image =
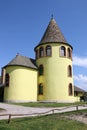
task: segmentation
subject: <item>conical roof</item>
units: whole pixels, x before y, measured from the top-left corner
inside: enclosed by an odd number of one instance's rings
[[[49,43],[56,42],[60,42],[67,43],[67,42],[59,28],[54,18],[51,18],[51,19],[45,32],[39,44],[47,43],[51,42]]]
[[[5,66],[4,67],[17,65],[18,66],[23,66],[35,69],[37,69],[36,65],[35,60],[24,56],[22,56],[18,54],[17,54],[15,58],[13,59]]]

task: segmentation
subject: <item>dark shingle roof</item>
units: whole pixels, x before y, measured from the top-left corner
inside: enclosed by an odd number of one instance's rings
[[[57,24],[55,20],[53,19],[55,18],[52,18],[48,25],[48,26],[39,44],[51,42],[60,42],[67,43],[67,42],[64,37]]]
[[[86,91],[76,86],[74,86],[74,91],[79,92],[86,92]]]
[[[22,56],[18,54],[17,54],[15,58],[8,63],[5,67],[10,66],[16,65],[21,66],[23,66],[31,68],[37,69],[35,62],[35,60],[24,56]]]

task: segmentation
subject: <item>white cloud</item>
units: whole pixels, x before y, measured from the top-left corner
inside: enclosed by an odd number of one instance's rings
[[[87,91],[87,75],[77,74],[79,75],[74,75],[74,82],[76,82],[78,87],[79,87]]]
[[[82,67],[86,67],[87,69],[87,57],[83,57],[73,56],[73,65]]]
[[[87,75],[84,75],[80,74],[76,76],[75,74],[74,79],[78,81],[87,83]]]
[[[82,69],[85,69],[83,68],[87,69],[87,57],[83,57],[73,56],[73,65],[79,67],[83,67],[81,70],[80,74],[78,74],[74,75],[74,84],[83,89],[87,91],[87,75],[82,74]],[[80,72],[80,69],[79,70]],[[76,72],[75,71],[75,73],[76,73]]]

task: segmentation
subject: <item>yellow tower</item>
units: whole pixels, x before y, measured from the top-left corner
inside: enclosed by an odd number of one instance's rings
[[[41,101],[47,101],[56,102],[54,101],[61,102],[74,102],[74,89],[73,80],[72,63],[72,51],[73,49],[71,45],[69,44],[68,44],[60,30],[54,18],[52,18],[49,23],[47,28],[39,44],[35,47],[36,59],[36,63],[38,67],[38,100]]]

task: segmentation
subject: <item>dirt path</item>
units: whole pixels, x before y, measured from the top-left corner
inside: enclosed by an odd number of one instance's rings
[[[8,119],[8,115],[10,114],[16,114],[17,115],[22,114],[26,116],[24,117],[31,116],[36,116],[42,114],[40,113],[48,114],[57,113],[61,113],[71,111],[77,110],[76,109],[75,105],[74,107],[65,107],[51,108],[42,108],[28,107],[21,106],[8,104],[4,103],[0,103],[0,108],[6,109],[4,111],[0,111],[0,120],[4,119]],[[87,120],[86,116],[82,115],[76,115],[78,116],[72,115],[74,116],[66,117],[74,120],[77,120],[87,124]],[[87,106],[79,106],[79,110],[83,109],[87,109]],[[12,118],[23,117],[21,116],[13,116]],[[8,114],[4,116],[1,115],[6,114]],[[28,114],[30,115],[25,115]]]
[[[84,114],[80,115],[76,115],[64,116],[69,119],[76,120],[85,124],[87,124],[87,115]]]

